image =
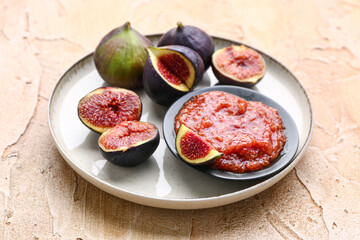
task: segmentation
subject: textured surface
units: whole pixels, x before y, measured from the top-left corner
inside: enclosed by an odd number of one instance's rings
[[[360,82],[360,31],[358,27],[360,20],[360,2],[355,0],[331,1],[320,0],[292,1],[277,0],[267,1],[235,1],[217,0],[186,1],[98,1],[42,0],[15,1],[5,0],[0,2],[0,64],[1,68],[0,89],[0,157],[0,239],[234,239],[360,239],[360,209],[360,114],[358,110]],[[90,184],[73,172],[56,150],[47,123],[47,105],[49,96],[60,74],[81,56],[93,50],[103,35],[113,28],[123,24],[128,19],[138,31],[144,34],[163,32],[173,27],[178,20],[200,27],[210,34],[242,41],[266,52],[278,59],[294,72],[310,94],[314,108],[315,126],[313,137],[305,156],[291,173],[276,185],[252,198],[222,207],[203,210],[181,211],[160,209],[142,206],[113,197]]]

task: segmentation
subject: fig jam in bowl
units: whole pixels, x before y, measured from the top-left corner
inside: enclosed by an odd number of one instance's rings
[[[182,124],[197,131],[219,151],[224,152],[224,156],[207,165],[201,166],[188,165],[204,173],[220,178],[234,180],[247,180],[268,177],[277,173],[286,167],[293,159],[297,150],[299,142],[298,130],[295,123],[286,110],[273,100],[255,91],[245,88],[233,86],[215,86],[197,90],[189,93],[176,101],[168,110],[163,120],[163,132],[166,143],[170,150],[177,158],[181,159],[176,150],[175,144],[176,134],[175,130]],[[211,118],[210,123],[203,120]],[[257,143],[254,139],[258,139]]]

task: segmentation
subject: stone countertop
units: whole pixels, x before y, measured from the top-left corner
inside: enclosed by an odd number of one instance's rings
[[[47,1],[14,1],[6,0],[0,2],[0,64],[1,68],[0,89],[0,156],[0,214],[2,221],[0,232],[0,239],[346,239],[360,239],[360,113],[359,109],[360,95],[360,2],[355,0],[315,1],[240,1],[212,0],[190,1],[74,1],[65,0]],[[304,156],[293,170],[277,184],[255,196],[226,206],[200,210],[171,210],[154,208],[140,205],[117,198],[93,186],[73,171],[60,155],[52,138],[47,122],[47,106],[50,95],[61,73],[77,60],[94,49],[104,34],[129,20],[140,33],[147,34],[164,32],[175,26],[179,20],[186,24],[198,26],[210,34],[240,41],[253,46],[273,56],[289,68],[303,84],[312,100],[315,122],[313,137]]]

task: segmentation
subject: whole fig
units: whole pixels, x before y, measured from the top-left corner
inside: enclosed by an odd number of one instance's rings
[[[177,27],[172,29],[167,32],[161,37],[159,41],[158,46],[174,45],[180,45],[188,47],[192,49],[200,55],[204,62],[205,70],[210,67],[211,61],[211,56],[214,51],[214,43],[212,37],[202,30],[194,26],[184,25],[180,22],[178,22]]]
[[[142,88],[142,77],[145,61],[147,57],[147,53],[145,49],[152,45],[149,39],[142,35],[130,26],[130,22],[126,22],[123,26],[114,29],[102,38],[94,53],[94,62],[97,70],[101,77],[111,86],[131,89]]]

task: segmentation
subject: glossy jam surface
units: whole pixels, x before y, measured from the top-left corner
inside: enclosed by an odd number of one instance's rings
[[[82,99],[79,104],[79,115],[84,119],[93,125],[104,128],[109,128],[114,126],[123,121],[135,120],[139,120],[141,115],[142,106],[141,101],[137,94],[131,91],[116,91],[111,88],[105,88],[104,90]]]
[[[157,66],[162,76],[170,82],[177,85],[181,84],[186,79],[190,76],[190,72],[186,63],[178,54],[165,54],[167,55],[160,56],[157,63]]]
[[[255,171],[267,167],[279,154],[285,145],[286,139],[284,131],[284,126],[277,110],[267,106],[259,102],[246,101],[239,97],[222,91],[212,91],[195,96],[189,100],[178,113],[175,119],[175,132],[183,124],[201,136],[208,142],[218,151],[225,154],[210,165],[214,169],[239,173]]]
[[[191,131],[187,131],[185,135],[182,138],[180,142],[181,150],[181,152],[187,159],[192,160],[197,160],[197,159],[205,157],[210,151],[211,150],[211,146],[205,141],[204,141],[198,136],[192,132]],[[200,149],[201,151],[198,150]]]
[[[107,131],[106,134],[104,133],[99,140],[99,142],[103,147],[104,149],[111,150],[126,149],[136,145],[142,142],[155,138],[157,132],[157,128],[153,124],[149,123],[142,122],[136,121],[124,121]]]
[[[241,80],[245,79],[261,74],[264,70],[264,65],[260,55],[255,51],[251,49],[247,48],[241,48],[241,50],[238,50],[232,46],[224,48],[225,50],[218,54],[216,58],[216,66],[222,71]]]

